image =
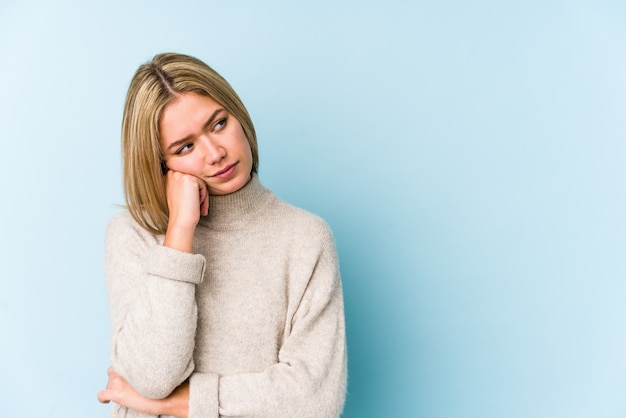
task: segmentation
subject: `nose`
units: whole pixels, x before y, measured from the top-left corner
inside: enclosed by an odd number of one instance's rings
[[[218,163],[226,156],[226,152],[225,148],[216,141],[208,136],[203,136],[201,141],[205,160],[208,165],[212,165]]]

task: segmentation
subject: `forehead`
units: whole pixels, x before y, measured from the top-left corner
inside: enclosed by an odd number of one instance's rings
[[[167,105],[163,111],[159,123],[159,129],[162,144],[175,141],[191,135],[195,135],[201,133],[206,123],[213,114],[224,107],[210,97],[196,93],[188,92],[180,95]]]

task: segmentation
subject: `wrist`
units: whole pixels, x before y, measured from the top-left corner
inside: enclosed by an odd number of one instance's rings
[[[178,418],[188,418],[189,400],[189,384],[186,382],[180,386],[174,390],[174,391],[166,400],[166,414],[174,416]]]
[[[163,244],[163,246],[169,247],[183,252],[192,253],[193,247],[193,241],[195,230],[195,225],[192,227],[188,226],[168,225]]]

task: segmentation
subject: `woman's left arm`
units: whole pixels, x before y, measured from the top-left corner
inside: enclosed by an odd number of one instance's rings
[[[345,398],[347,375],[347,360],[343,296],[336,250],[330,230],[326,229],[322,233],[321,246],[310,275],[290,323],[284,340],[278,352],[278,362],[260,373],[243,373],[219,376],[209,373],[193,372],[190,378],[189,399],[189,417],[196,418],[200,417],[215,418],[219,416],[294,417],[337,417],[341,414]]]

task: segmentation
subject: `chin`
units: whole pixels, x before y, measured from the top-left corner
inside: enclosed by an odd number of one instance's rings
[[[209,195],[225,195],[236,192],[245,186],[251,178],[251,176],[244,179],[236,178],[218,187],[213,188],[213,187],[209,188]]]

